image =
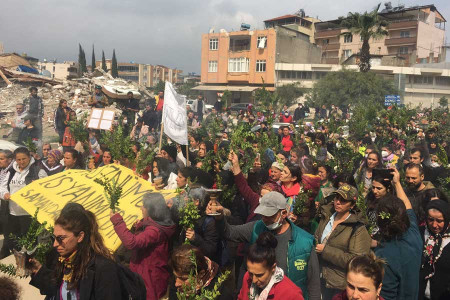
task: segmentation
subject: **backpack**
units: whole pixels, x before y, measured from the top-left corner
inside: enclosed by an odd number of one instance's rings
[[[117,262],[118,269],[118,273],[121,287],[122,299],[129,300],[146,300],[146,294],[147,292],[144,280],[142,278],[139,274],[133,272],[128,268],[124,266]]]

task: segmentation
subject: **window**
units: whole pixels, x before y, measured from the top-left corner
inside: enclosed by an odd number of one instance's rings
[[[266,60],[257,60],[256,63],[256,72],[265,72],[266,70]]]
[[[209,61],[208,73],[209,72],[217,72],[217,61]]]
[[[450,85],[450,77],[438,76],[436,78],[436,85],[446,86],[449,87]]]
[[[329,43],[329,39],[323,39],[322,41],[322,45],[328,45]]]
[[[400,37],[403,38],[405,38],[410,37],[410,32],[408,31],[401,31],[400,33]]]
[[[343,50],[343,55],[345,59],[350,57],[352,54],[352,50]]]
[[[249,68],[249,58],[242,57],[240,58],[231,58],[229,59],[228,68],[228,72],[248,72]]]
[[[250,50],[250,46],[251,40],[250,36],[237,36],[235,37],[230,37],[230,46],[229,50],[233,52],[242,51],[246,51]]]
[[[216,38],[212,39],[210,39],[209,42],[209,50],[218,50],[218,39]]]
[[[432,85],[433,83],[433,77],[431,76],[414,76],[414,83],[417,84],[423,84]]]
[[[267,37],[265,36],[258,36],[257,39],[257,48],[264,49],[262,48],[266,48],[267,44]]]
[[[319,72],[315,74],[316,79],[319,80],[327,75],[327,73],[325,72]]]
[[[294,79],[311,80],[312,78],[312,72],[306,71],[279,71],[279,77],[282,79]]]
[[[408,47],[399,47],[398,50],[398,54],[408,54]]]
[[[344,43],[352,43],[352,35],[350,34],[348,35],[344,35]]]
[[[121,72],[139,72],[139,67],[137,66],[118,66],[118,71]]]

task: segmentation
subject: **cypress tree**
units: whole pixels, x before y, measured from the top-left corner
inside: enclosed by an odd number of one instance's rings
[[[95,54],[94,46],[93,44],[92,54],[92,58],[91,69],[92,73],[94,71],[96,67],[96,63]]]
[[[109,71],[107,69],[105,55],[103,49],[102,52],[102,68],[105,72]]]
[[[118,70],[117,61],[115,53],[115,48],[113,51],[112,64],[111,71],[111,75],[115,78],[119,77],[118,76]]]
[[[79,56],[78,60],[79,66],[79,76],[82,76],[83,74],[83,73],[87,72],[86,61],[85,53],[80,43],[79,46]]]

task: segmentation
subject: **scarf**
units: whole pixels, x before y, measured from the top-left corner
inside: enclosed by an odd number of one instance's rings
[[[265,300],[268,298],[269,294],[270,291],[275,284],[283,280],[284,276],[284,272],[281,268],[277,266],[275,271],[266,287],[260,292],[258,294],[259,288],[252,282],[251,284],[249,294],[249,300]]]
[[[422,264],[422,268],[425,274],[425,279],[429,279],[434,276],[435,272],[435,263],[440,257],[444,248],[450,243],[450,232],[449,227],[441,233],[437,234],[432,234],[426,226],[424,235],[426,240],[424,246]]]
[[[75,250],[68,258],[60,257],[58,258],[59,262],[63,264],[63,280],[69,282],[71,281],[73,272],[73,263],[75,256],[77,252]]]
[[[205,257],[208,266],[208,270],[206,270],[205,275],[201,278],[202,286],[199,288],[206,287],[207,287],[216,276],[218,272],[219,268],[218,264],[210,260],[209,258]]]

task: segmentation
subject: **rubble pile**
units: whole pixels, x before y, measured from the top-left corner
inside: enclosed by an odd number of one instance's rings
[[[58,82],[52,82],[58,84],[52,84],[48,82],[41,82],[38,86],[38,94],[43,100],[44,105],[43,130],[44,141],[50,140],[57,135],[54,129],[54,114],[61,99],[67,100],[68,106],[79,114],[89,111],[88,100],[94,89],[95,85],[108,86],[114,86],[127,87],[135,93],[139,95],[139,89],[136,84],[120,79],[115,79],[105,72],[96,70],[93,74],[89,74],[85,77],[72,80],[66,80]],[[12,80],[12,84],[6,86],[0,85],[0,112],[2,113],[0,117],[0,128],[8,128],[11,124],[14,118],[16,104],[21,103],[30,95],[29,86],[36,86],[34,81],[32,85],[30,82]],[[116,109],[116,113],[121,113],[115,103],[110,107]],[[3,84],[2,80],[0,77],[0,83]]]

